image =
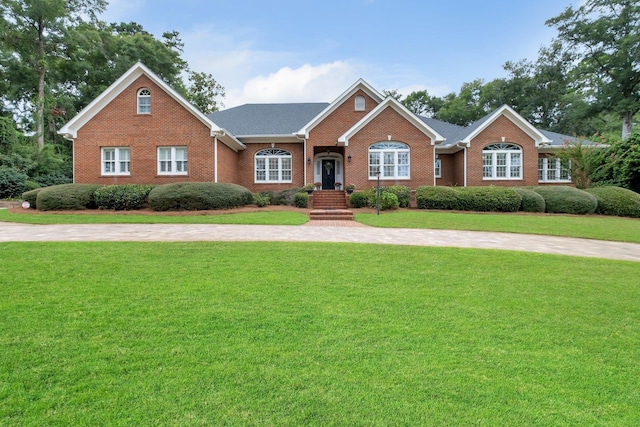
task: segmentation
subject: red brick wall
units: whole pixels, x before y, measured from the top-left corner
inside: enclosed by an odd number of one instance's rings
[[[217,153],[218,177],[217,175],[218,182],[225,183],[238,183],[239,181],[240,170],[238,166],[238,153],[237,153],[222,142],[218,140],[217,143],[218,148]],[[214,162],[212,157],[210,162]]]
[[[468,186],[475,186],[492,185],[499,186],[526,186],[538,184],[538,151],[535,145],[534,140],[506,117],[502,116],[495,120],[492,124],[473,139],[468,150]],[[505,137],[505,143],[510,143],[518,145],[522,148],[523,179],[519,180],[485,180],[482,176],[482,152],[485,147],[492,144],[502,142],[502,137]]]
[[[141,76],[79,130],[77,138],[74,143],[74,180],[78,183],[114,184],[135,183],[163,184],[173,182],[189,181],[204,182],[214,180],[214,141],[210,134],[210,129],[145,76]],[[157,171],[157,146],[188,146],[188,175],[180,176],[158,176]],[[130,176],[101,176],[101,148],[106,146],[130,147]],[[144,86],[151,91],[151,114],[137,114],[137,91]]]
[[[279,184],[275,183],[254,183],[254,165],[255,153],[261,150],[271,148],[271,143],[266,143],[262,144],[258,143],[249,143],[246,150],[239,152],[237,165],[238,175],[238,179],[237,183],[249,189],[254,192],[289,189],[295,187],[303,187],[304,165],[305,162],[302,143],[276,143],[274,148],[286,150],[292,154],[292,182]]]
[[[327,147],[331,147],[332,152],[336,152],[344,154],[345,169],[345,183],[352,183],[347,172],[353,169],[354,163],[348,164],[346,157],[350,151],[348,146],[346,149],[346,154],[342,147],[336,147],[337,139],[359,121],[378,105],[378,102],[369,96],[364,91],[359,90],[340,105],[320,123],[310,131],[307,141],[307,156],[313,160],[314,156],[314,149],[317,147],[323,147],[320,151],[325,151]],[[355,111],[355,96],[365,96],[365,111]],[[307,169],[307,182],[310,183],[314,182],[313,162]]]
[[[351,154],[352,158],[351,164],[345,160],[345,182],[349,184],[354,183],[358,189],[370,188],[376,185],[377,181],[368,179],[368,150],[372,143],[388,141],[388,135],[391,135],[391,140],[407,144],[410,148],[410,180],[381,180],[381,185],[387,186],[394,185],[406,185],[413,189],[422,185],[433,185],[433,152],[434,148],[429,137],[419,130],[392,108],[388,107],[383,111],[371,122],[350,139],[349,146],[345,148],[345,157]]]

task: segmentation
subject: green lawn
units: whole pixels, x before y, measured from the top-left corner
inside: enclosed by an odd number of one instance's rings
[[[454,229],[460,230],[491,231],[547,235],[640,243],[640,219],[624,218],[620,217],[552,215],[538,214],[533,215],[521,214],[439,212],[418,210],[408,210],[393,212],[385,212],[380,215],[370,214],[358,214],[356,209],[355,219],[360,222],[374,227],[403,228]]]
[[[102,212],[93,214],[88,212],[80,214],[62,213],[14,213],[0,208],[0,221],[35,224],[80,224],[113,223],[170,224],[245,224],[268,225],[301,225],[308,221],[309,217],[303,213],[291,211],[268,211],[210,215],[195,212],[191,215],[180,216],[176,215],[149,215],[137,214],[132,211],[115,213],[111,214]]]
[[[318,425],[381,426],[400,425],[636,425],[640,415],[640,263],[499,251],[341,244],[241,243],[8,243],[0,248],[0,425]]]

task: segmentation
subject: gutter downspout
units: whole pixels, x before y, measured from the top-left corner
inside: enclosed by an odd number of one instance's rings
[[[468,143],[466,142],[459,142],[456,146],[463,148],[464,164],[463,168],[464,176],[463,180],[464,182],[463,187],[467,187],[468,166],[468,162],[467,151]]]
[[[214,182],[217,183],[218,181],[218,138],[217,134],[215,135],[214,136]]]
[[[303,142],[303,172],[304,176],[303,185],[307,186],[307,149],[306,138],[301,138],[297,135],[295,137]]]

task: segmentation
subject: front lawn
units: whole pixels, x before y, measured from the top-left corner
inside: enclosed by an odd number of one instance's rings
[[[202,211],[171,213],[141,214],[134,211],[121,211],[117,212],[103,211],[87,211],[80,213],[72,213],[64,212],[50,213],[30,212],[16,213],[0,208],[0,221],[35,224],[70,224],[123,223],[158,224],[246,224],[259,225],[301,225],[309,221],[309,217],[304,213],[295,211],[293,207],[291,211],[283,210],[266,210],[250,212],[233,212],[233,210],[225,211],[225,213]]]
[[[479,213],[438,212],[419,210],[406,210],[391,212],[385,212],[379,215],[368,213],[359,213],[355,210],[355,219],[359,222],[376,227],[403,228],[446,229],[534,234],[584,238],[625,242],[640,243],[640,219],[600,216],[529,214]]]
[[[638,263],[501,251],[343,244],[239,243],[10,243],[0,245],[0,425],[355,425],[634,425],[640,417],[640,267]]]

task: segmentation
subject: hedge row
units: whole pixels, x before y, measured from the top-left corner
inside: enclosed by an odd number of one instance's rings
[[[154,185],[125,184],[127,185],[111,185],[99,188],[95,191],[94,196],[97,206],[102,209],[115,210],[136,210],[144,208],[147,204],[148,196]]]
[[[597,201],[596,213],[604,215],[623,216],[625,217],[640,218],[640,194],[634,192],[628,189],[619,187],[598,187],[587,189],[586,191],[596,197]]]
[[[93,209],[97,208],[94,197],[94,192],[102,186],[95,184],[63,184],[44,188],[37,192],[36,201],[36,208],[39,210],[76,210]]]
[[[143,208],[148,203],[151,208],[158,211],[171,210],[195,210],[224,209],[242,206],[252,202],[252,195],[246,188],[233,184],[209,183],[180,183],[159,186],[154,188],[149,185],[121,185],[103,186],[92,184],[65,184],[27,191],[22,194],[23,199],[39,210],[76,210],[101,208],[119,210]]]
[[[416,191],[416,200],[418,208],[427,209],[461,210],[468,211],[482,211],[515,212],[519,210],[522,202],[522,197],[513,188],[505,187],[443,187],[421,186]]]
[[[158,211],[179,210],[207,210],[228,209],[243,206],[252,203],[252,193],[247,189],[239,185],[223,183],[207,183],[190,182],[186,183],[177,183],[164,185],[153,188],[149,194],[149,207],[154,210]]]

